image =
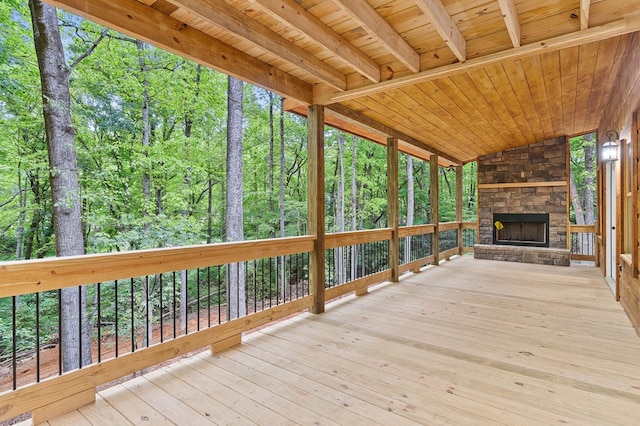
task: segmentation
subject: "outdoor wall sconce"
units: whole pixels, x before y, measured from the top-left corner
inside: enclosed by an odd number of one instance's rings
[[[618,160],[618,146],[619,135],[617,131],[613,130],[608,130],[605,134],[608,140],[603,144],[601,154],[601,160],[604,162],[610,162]]]

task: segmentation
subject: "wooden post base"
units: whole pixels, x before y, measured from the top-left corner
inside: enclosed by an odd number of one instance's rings
[[[241,333],[230,337],[216,342],[211,345],[211,354],[213,355],[221,352],[225,350],[241,344],[242,340],[242,335]]]
[[[96,392],[94,386],[70,397],[62,399],[32,410],[32,421],[34,425],[38,425],[87,405],[95,403],[96,397]]]

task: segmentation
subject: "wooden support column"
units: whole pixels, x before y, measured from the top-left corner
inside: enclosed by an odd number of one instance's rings
[[[640,142],[640,124],[639,120],[640,110],[634,112],[632,118],[631,141],[632,159],[631,182],[631,186],[630,190],[631,194],[631,231],[632,272],[633,278],[638,278],[639,274],[639,260],[638,253],[640,249],[639,231],[638,227],[640,223],[639,210],[638,205],[639,195],[638,178],[639,180]]]
[[[309,278],[310,294],[315,297],[310,312],[317,314],[324,312],[325,308],[325,213],[324,144],[324,107],[317,105],[313,105],[308,108],[307,124],[308,128],[308,234],[316,237],[314,251],[310,253],[309,266]]]
[[[431,223],[435,226],[432,241],[432,250],[434,258],[433,265],[439,265],[439,174],[438,155],[430,155],[430,209]]]
[[[387,226],[392,229],[392,237],[389,243],[389,267],[391,270],[391,282],[399,282],[399,219],[398,172],[398,138],[388,138],[387,143]]]
[[[459,254],[462,254],[464,245],[463,242],[463,227],[462,229],[463,216],[463,169],[462,165],[460,165],[455,167],[456,173],[456,222],[458,222],[458,229],[457,233],[458,243],[458,248]]]

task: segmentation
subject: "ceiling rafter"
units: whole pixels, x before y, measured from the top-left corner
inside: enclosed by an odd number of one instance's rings
[[[521,37],[520,24],[518,16],[514,2],[514,0],[498,0],[503,17],[511,40],[514,47],[519,47],[521,44]]]
[[[370,34],[376,37],[384,45],[387,50],[405,65],[413,72],[420,72],[420,56],[393,28],[385,19],[381,17],[373,7],[365,0],[335,0],[335,2],[351,15],[352,18]]]
[[[317,18],[308,12],[301,6],[293,0],[252,0],[277,19],[286,23],[328,49],[343,60],[349,65],[373,82],[379,82],[381,78],[380,67],[375,61],[358,49],[346,39],[334,31]]]
[[[417,5],[430,20],[432,24],[441,37],[459,60],[462,62],[466,62],[466,41],[452,19],[441,0],[416,0]]]
[[[328,105],[403,87],[475,70],[506,61],[531,57],[546,52],[551,52],[638,31],[640,31],[640,14],[599,26],[576,32],[509,49],[480,57],[471,59],[464,63],[456,63],[381,82],[347,90],[343,92],[329,93],[323,92],[314,94],[314,104]]]
[[[290,97],[305,102],[312,102],[312,89],[311,85],[272,66],[199,31],[163,13],[134,0],[46,0],[47,3],[103,25],[199,63],[213,68],[286,97]]]
[[[586,30],[589,26],[589,20],[590,8],[591,0],[580,0],[580,24],[581,30]]]
[[[185,9],[199,16],[204,20],[231,32],[244,40],[253,44],[308,72],[329,85],[339,90],[346,90],[346,76],[337,70],[300,47],[275,33],[270,29],[250,18],[238,10],[224,2],[213,0],[168,0],[169,2]]]

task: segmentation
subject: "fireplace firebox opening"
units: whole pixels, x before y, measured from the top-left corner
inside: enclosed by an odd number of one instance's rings
[[[549,247],[549,214],[521,213],[494,213],[493,218],[493,245],[510,245],[536,247]]]

